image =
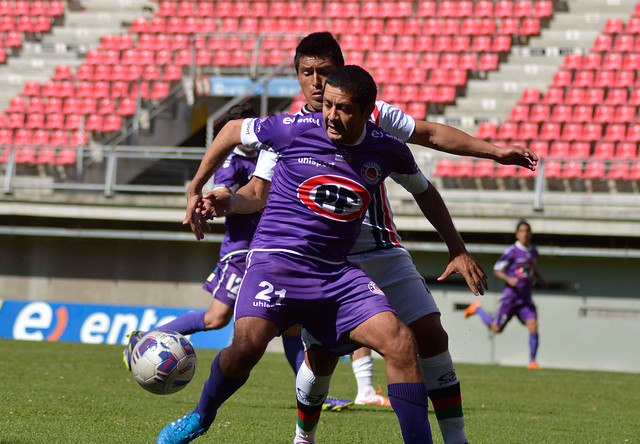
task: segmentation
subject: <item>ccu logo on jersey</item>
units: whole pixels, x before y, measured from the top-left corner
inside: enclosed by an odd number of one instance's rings
[[[374,129],[371,133],[371,136],[378,139],[384,137],[384,135],[381,131],[375,130]]]
[[[355,181],[344,177],[338,176],[327,175],[325,176],[316,176],[309,179],[302,183],[298,188],[298,197],[309,209],[322,216],[343,222],[351,221],[360,218],[369,204],[370,200],[370,196],[367,190]]]
[[[362,166],[360,174],[363,179],[368,183],[373,185],[379,183],[381,178],[381,169],[379,165],[375,162],[367,162]]]
[[[534,266],[531,264],[527,263],[515,269],[515,272],[518,277],[524,279],[529,279],[533,278],[534,274]]]

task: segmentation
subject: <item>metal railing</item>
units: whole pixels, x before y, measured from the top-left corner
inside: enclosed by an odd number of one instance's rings
[[[51,194],[57,190],[99,193],[108,197],[121,193],[135,194],[180,195],[185,193],[188,182],[206,151],[205,147],[171,147],[113,146],[80,146],[76,148],[77,163],[85,166],[78,174],[75,164],[65,166],[50,164],[36,166],[16,163],[16,154],[20,147],[6,147],[9,153],[6,163],[0,165],[0,178],[4,197],[11,195],[18,190],[33,189],[48,190]],[[632,180],[614,180],[603,177],[595,179],[609,186],[616,183],[628,185],[624,192],[615,189],[601,192],[564,192],[551,189],[545,173],[548,162],[562,160],[551,158],[541,159],[536,175],[528,179],[530,187],[526,190],[485,189],[480,186],[456,191],[455,187],[439,186],[440,190],[447,195],[447,201],[497,203],[513,203],[530,204],[534,210],[541,210],[544,205],[569,205],[634,207],[638,208],[640,204],[640,182]],[[438,160],[449,155],[421,149],[413,149],[417,161],[423,171],[430,177]],[[132,179],[145,170],[161,163],[160,175],[168,176],[167,183],[141,183]],[[628,164],[635,168],[640,168],[640,159],[571,159],[583,162],[586,169],[594,162],[604,163],[607,171],[615,164]],[[400,199],[408,197],[403,192],[396,194],[390,187],[390,197]],[[589,179],[552,179],[558,181],[586,181]],[[69,147],[52,147],[58,150]],[[69,174],[63,174],[66,168]],[[508,179],[520,180],[516,177]],[[135,173],[127,174],[128,170]]]

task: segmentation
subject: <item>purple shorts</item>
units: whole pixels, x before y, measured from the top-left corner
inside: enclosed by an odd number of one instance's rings
[[[506,296],[502,298],[499,303],[499,306],[495,318],[495,323],[497,327],[503,329],[513,316],[517,316],[523,325],[528,319],[537,319],[536,307],[531,299],[524,300]]]
[[[203,289],[211,293],[213,297],[226,305],[230,307],[234,307],[239,289],[246,267],[246,253],[233,255],[229,257],[225,260],[218,263],[216,268],[209,276],[203,285]]]
[[[394,312],[385,295],[377,286],[362,270],[347,262],[336,264],[329,264],[290,253],[254,251],[247,256],[247,270],[238,294],[235,310],[235,319],[246,317],[259,317],[273,322],[282,332],[292,325],[300,324],[312,334],[328,350],[332,349],[343,334],[352,330],[366,320],[379,313],[386,311]],[[341,353],[348,353],[360,347],[353,344],[352,350],[341,349]]]

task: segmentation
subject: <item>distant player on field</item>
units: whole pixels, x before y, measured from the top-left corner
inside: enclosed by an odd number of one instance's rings
[[[474,301],[464,312],[465,319],[476,313],[486,325],[495,333],[501,333],[513,316],[517,316],[520,321],[527,326],[529,333],[530,361],[527,368],[534,369],[540,368],[536,361],[536,356],[539,342],[538,337],[537,311],[532,299],[532,290],[534,283],[534,279],[538,279],[542,286],[548,286],[536,270],[538,251],[532,244],[532,231],[528,221],[522,220],[518,222],[516,233],[516,242],[506,249],[495,265],[494,270],[495,276],[504,281],[506,285],[501,295],[498,309],[495,318],[484,310],[479,300]]]

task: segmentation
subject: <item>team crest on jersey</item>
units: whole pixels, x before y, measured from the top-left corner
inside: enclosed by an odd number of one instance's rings
[[[369,205],[370,196],[367,190],[358,183],[345,177],[328,175],[309,178],[298,187],[298,197],[310,210],[322,216],[342,222],[347,222],[360,218]]]
[[[372,293],[377,294],[384,295],[384,293],[378,286],[375,282],[371,281],[370,281],[368,285],[368,288]]]
[[[362,166],[360,174],[363,179],[368,183],[373,185],[379,183],[382,175],[380,166],[375,162],[371,161],[366,163]]]
[[[384,137],[384,133],[378,130],[372,130],[371,132],[371,136],[374,138],[378,139]]]

